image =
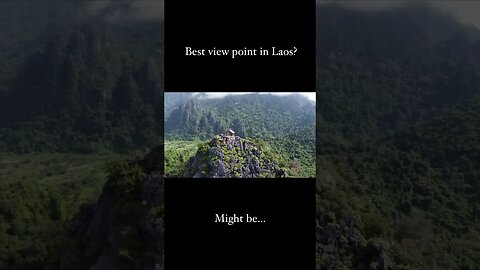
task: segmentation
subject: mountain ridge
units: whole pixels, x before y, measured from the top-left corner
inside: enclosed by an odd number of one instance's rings
[[[186,164],[182,177],[203,178],[284,178],[288,176],[285,168],[280,168],[279,161],[276,159],[277,155],[272,154],[273,150],[264,143],[261,147],[253,142],[234,135],[232,136],[222,134],[217,136],[209,142],[200,146],[195,156],[190,158]],[[286,165],[283,159],[283,165]]]
[[[293,177],[313,177],[315,173],[315,120],[316,116],[315,103],[304,96],[298,95],[253,94],[231,95],[213,98],[203,94],[193,94],[179,98],[179,93],[174,93],[171,97],[176,99],[176,107],[172,107],[165,121],[166,157],[166,172],[180,175],[184,165],[190,157],[192,151],[198,150],[194,141],[208,141],[229,129],[233,129],[242,139],[255,140],[262,140],[278,153],[286,163],[282,167],[295,167],[295,172],[288,176]],[[166,93],[166,100],[173,102],[169,97],[170,93]],[[176,144],[177,148],[171,146]]]

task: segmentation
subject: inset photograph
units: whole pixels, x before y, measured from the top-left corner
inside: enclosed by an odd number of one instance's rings
[[[237,92],[233,93],[203,92],[179,93],[171,92],[165,94],[165,176],[169,178],[315,178],[315,156],[316,92],[283,93],[267,92]]]

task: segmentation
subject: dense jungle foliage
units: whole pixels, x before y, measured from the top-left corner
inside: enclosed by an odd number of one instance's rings
[[[478,269],[480,265],[480,222],[479,218],[480,170],[479,155],[480,129],[480,79],[479,75],[480,52],[480,31],[474,26],[460,24],[444,13],[425,4],[405,6],[373,12],[356,11],[336,5],[320,5],[317,10],[317,126],[318,130],[317,157],[317,269]]]
[[[110,150],[129,152],[136,147],[158,144],[163,120],[162,98],[163,72],[163,18],[143,18],[141,13],[136,13],[135,4],[119,3],[99,9],[96,4],[83,1],[25,1],[18,3],[7,1],[0,4],[0,12],[5,15],[0,18],[2,33],[0,40],[0,136],[0,151],[12,151],[20,153],[35,151],[59,151],[92,152]]]
[[[156,1],[135,2],[97,1],[1,1],[0,6],[0,99],[0,269],[59,269],[65,247],[70,240],[71,220],[82,208],[85,203],[95,204],[107,179],[107,165],[113,161],[126,159],[126,155],[117,153],[131,153],[136,149],[159,144],[163,131],[162,85],[163,81],[163,15],[163,3]]]

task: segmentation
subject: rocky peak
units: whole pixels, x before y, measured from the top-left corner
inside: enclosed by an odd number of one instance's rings
[[[274,178],[287,177],[286,171],[279,166],[272,153],[253,142],[247,139],[243,139],[239,136],[221,134],[217,136],[209,142],[202,145],[195,156],[189,159],[183,173],[183,177],[203,178]]]

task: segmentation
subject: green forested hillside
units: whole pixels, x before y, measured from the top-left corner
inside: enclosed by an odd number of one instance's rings
[[[374,12],[356,11],[333,5],[324,5],[317,8],[317,124],[319,140],[317,146],[317,269],[476,269],[480,268],[479,245],[480,237],[479,202],[480,167],[478,145],[480,138],[480,93],[478,73],[480,34],[474,26],[465,26],[426,5],[409,5],[389,10]]]
[[[194,137],[209,138],[233,128],[240,137],[281,138],[302,129],[315,126],[315,103],[300,95],[280,96],[268,94],[248,94],[246,95],[229,95],[223,98],[210,98],[200,95],[183,102],[172,111],[165,123],[165,138],[190,138]],[[312,137],[312,132],[304,137]],[[172,94],[166,92],[166,97]]]
[[[88,204],[96,202],[107,179],[106,165],[112,161],[125,159],[126,155],[115,152],[132,152],[136,149],[160,143],[163,135],[162,87],[163,79],[163,17],[151,15],[163,13],[163,2],[153,1],[32,1],[0,1],[0,269],[59,269],[65,245],[69,240],[68,229],[74,216]],[[151,10],[147,15],[145,7]]]
[[[5,3],[0,4],[6,15],[0,22],[0,27],[16,33],[15,38],[3,31],[0,47],[0,59],[7,75],[0,77],[0,86],[3,90],[0,97],[0,150],[20,152],[39,151],[74,151],[91,152],[105,149],[128,151],[136,147],[158,143],[162,121],[163,45],[163,17],[146,20],[125,15],[124,20],[113,20],[106,14],[99,15],[91,12],[92,4],[84,1],[44,1],[40,2],[32,1],[32,5]],[[111,12],[127,13],[136,11],[134,3],[113,6]],[[23,47],[21,55],[14,43]],[[1,21],[14,23],[8,24]]]
[[[165,111],[164,117],[165,121],[169,116],[172,110],[173,110],[177,107],[190,99],[195,94],[191,93],[180,93],[171,92],[164,96],[164,113]]]
[[[457,266],[473,270],[478,264],[479,249],[477,243],[480,238],[479,199],[479,180],[480,166],[478,162],[479,154],[479,125],[470,124],[479,122],[480,102],[469,104],[463,104],[445,111],[429,121],[418,123],[409,130],[384,139],[375,146],[366,144],[364,148],[355,148],[339,151],[335,154],[322,154],[318,156],[318,218],[341,223],[350,220],[354,228],[365,238],[359,246],[334,259],[335,264],[355,264],[354,259],[364,256],[368,246],[375,244],[378,252],[387,252],[394,265],[419,269],[435,267],[442,269]],[[324,266],[331,264],[328,259],[334,257],[328,250],[329,246],[325,241],[319,241],[319,255]],[[341,250],[352,248],[350,242],[352,235],[342,231],[341,236],[350,240],[335,247]]]
[[[280,96],[269,94],[228,95],[222,98],[212,98],[206,95],[183,96],[183,100],[179,94],[165,93],[165,102],[177,99],[176,105],[171,111],[165,121],[166,155],[166,176],[175,176],[169,173],[181,171],[189,158],[183,148],[169,147],[184,143],[176,140],[203,140],[208,142],[216,135],[224,133],[229,129],[235,130],[236,134],[242,138],[255,138],[260,139],[278,152],[286,162],[284,166],[290,169],[292,177],[313,177],[315,173],[315,103],[300,95]]]
[[[299,174],[317,175],[317,269],[480,269],[480,263],[480,129],[480,32],[477,27],[464,25],[426,5],[412,5],[372,12],[355,11],[336,5],[318,5],[317,13],[317,115],[315,124],[315,106],[304,99],[261,95],[234,96],[218,99],[178,95],[161,101],[162,65],[162,22],[158,20],[114,20],[105,9],[102,13],[79,12],[91,1],[4,1],[0,6],[0,150],[21,152],[38,151],[77,151],[87,152],[109,150],[131,151],[132,147],[148,145],[164,134],[159,127],[164,123],[167,142],[145,155],[114,163],[103,170],[105,162],[124,157],[49,153],[19,155],[7,153],[0,154],[0,269],[89,269],[93,266],[133,269],[157,269],[163,265],[163,150],[166,154],[165,174],[176,175],[200,145],[194,139],[204,142],[229,128],[248,138],[256,137],[278,151]],[[112,13],[121,6],[130,11],[128,2],[120,1]],[[318,162],[314,168],[313,148]],[[96,203],[78,206],[98,198]]]
[[[96,201],[106,180],[107,175],[105,171],[108,163],[126,157],[119,155],[55,154],[49,153],[24,154],[20,155],[0,153],[0,269],[57,269],[66,237],[66,231],[68,222],[77,212],[81,205]]]

